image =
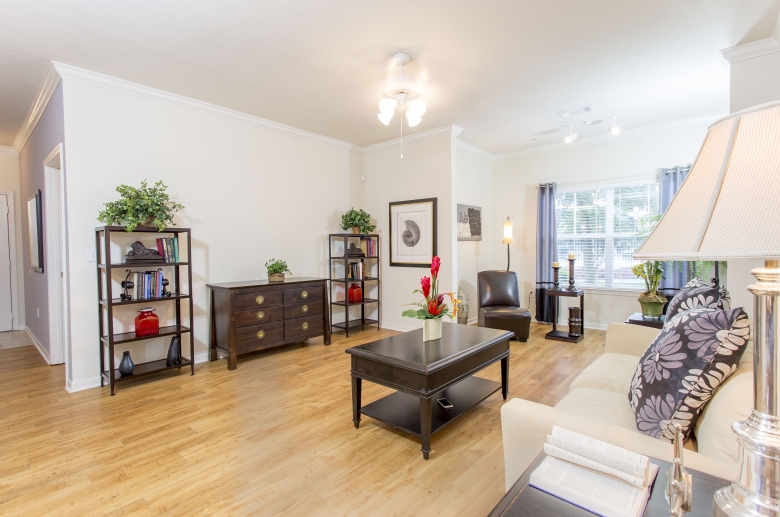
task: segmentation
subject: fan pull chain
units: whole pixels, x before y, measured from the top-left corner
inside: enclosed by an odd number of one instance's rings
[[[402,161],[403,157],[403,110],[400,111],[402,111],[400,116],[399,117],[401,128],[401,143],[400,141],[401,147],[401,153],[400,158]]]

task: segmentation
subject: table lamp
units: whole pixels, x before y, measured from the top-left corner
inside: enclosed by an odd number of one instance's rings
[[[690,173],[655,229],[633,256],[640,260],[725,260],[743,258],[763,258],[766,266],[750,271],[759,280],[747,288],[754,294],[754,405],[749,419],[733,424],[739,448],[739,473],[731,485],[716,491],[712,509],[715,516],[780,516],[780,424],[778,378],[778,299],[780,295],[780,270],[777,259],[780,255],[780,102],[776,101],[737,112],[711,126]]]
[[[504,227],[504,234],[502,244],[507,244],[507,271],[509,271],[510,261],[510,244],[514,243],[512,232],[513,230],[513,222],[511,222],[509,216],[507,216],[507,220],[503,223]]]

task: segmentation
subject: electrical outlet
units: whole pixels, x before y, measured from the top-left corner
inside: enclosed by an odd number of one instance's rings
[[[86,249],[87,261],[90,262],[95,262],[97,261],[96,252],[96,248],[88,248]]]

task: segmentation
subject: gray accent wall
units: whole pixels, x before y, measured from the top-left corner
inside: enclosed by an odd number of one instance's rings
[[[27,206],[27,202],[40,188],[44,204],[47,194],[44,187],[44,161],[58,144],[64,143],[64,116],[62,82],[56,89],[35,128],[19,154],[20,175],[21,185],[23,260],[20,268],[24,275],[24,281],[26,325],[48,353],[50,349],[49,337],[48,290],[47,278],[48,272],[44,266],[44,273],[33,272],[30,265],[30,245]],[[46,234],[48,221],[46,221],[44,212],[43,225],[44,236]],[[44,245],[44,263],[47,250]]]

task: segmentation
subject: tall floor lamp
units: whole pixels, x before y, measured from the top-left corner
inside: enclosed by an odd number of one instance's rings
[[[780,255],[780,102],[773,102],[738,112],[712,125],[691,171],[658,225],[633,257],[642,260],[725,260],[741,258],[765,258],[764,266],[751,271],[758,281],[747,288],[754,294],[754,406],[749,418],[732,426],[737,438],[739,453],[739,472],[732,484],[717,491],[714,498],[713,511],[716,516],[780,516],[780,395],[777,364],[780,327],[778,305],[780,294],[780,270],[777,259]]]
[[[513,222],[511,222],[509,216],[507,216],[507,220],[503,223],[504,225],[504,234],[502,242],[503,244],[507,244],[507,271],[509,271],[510,263],[510,244],[514,243],[513,236]]]

